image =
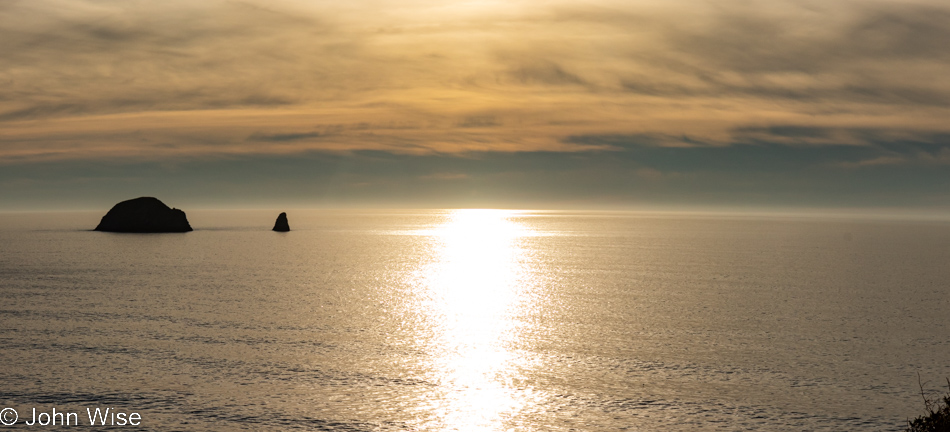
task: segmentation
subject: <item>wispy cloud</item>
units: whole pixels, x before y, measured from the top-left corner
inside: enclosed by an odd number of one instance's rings
[[[703,166],[734,169],[824,166],[851,172],[888,166],[944,166],[950,109],[950,26],[950,5],[938,0],[892,1],[667,1],[575,0],[445,3],[373,0],[328,4],[297,0],[120,1],[116,0],[35,0],[0,3],[0,165],[74,161],[185,161],[315,154],[353,157],[373,151],[397,157],[453,157],[462,160],[484,160],[485,155],[507,155],[516,160],[527,154],[556,165],[596,160],[606,170],[649,182],[684,181]],[[472,172],[425,171],[414,178],[478,179]],[[632,165],[631,169],[610,168],[618,159]]]

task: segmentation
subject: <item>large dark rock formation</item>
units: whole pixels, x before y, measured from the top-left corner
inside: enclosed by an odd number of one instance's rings
[[[192,231],[185,214],[182,210],[170,208],[159,200],[152,197],[142,197],[117,203],[102,219],[95,231],[135,233],[153,233],[186,232]]]
[[[278,217],[276,221],[274,226],[273,231],[286,232],[290,231],[289,225],[286,213],[282,212]]]

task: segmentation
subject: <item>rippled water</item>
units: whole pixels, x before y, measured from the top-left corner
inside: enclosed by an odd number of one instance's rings
[[[291,233],[269,232],[277,212],[188,212],[195,232],[183,234],[113,234],[88,231],[102,214],[3,214],[0,223],[0,404],[18,410],[22,429],[32,409],[82,412],[88,407],[109,407],[142,414],[144,430],[466,430],[637,430],[650,431],[743,430],[792,431],[899,430],[922,410],[916,373],[935,391],[950,370],[950,224],[918,222],[486,211],[353,212],[291,211]]]

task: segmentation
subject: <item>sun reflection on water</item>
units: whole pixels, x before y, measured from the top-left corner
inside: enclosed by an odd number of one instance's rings
[[[525,291],[529,285],[529,274],[525,270],[526,258],[519,244],[521,238],[530,234],[530,230],[513,220],[514,212],[498,210],[458,210],[450,214],[447,222],[430,232],[436,240],[433,261],[418,274],[420,293],[427,304],[424,308],[431,333],[427,336],[427,349],[433,356],[432,372],[440,388],[440,401],[436,409],[440,430],[503,430],[507,419],[523,409],[527,401],[504,383],[514,375],[511,371],[521,361],[512,347],[518,341],[518,311],[526,307]]]

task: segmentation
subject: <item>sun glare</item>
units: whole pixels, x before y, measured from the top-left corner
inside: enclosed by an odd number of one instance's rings
[[[505,372],[519,360],[510,348],[517,337],[517,322],[511,317],[522,305],[525,274],[519,240],[530,232],[524,227],[513,221],[514,212],[498,210],[459,210],[452,213],[446,222],[431,233],[436,241],[435,259],[421,275],[427,300],[429,316],[437,329],[429,348],[436,355],[434,369],[440,374],[437,378],[445,389],[438,415],[443,428],[450,430],[504,430],[503,421],[525,404],[512,389],[504,385]]]

